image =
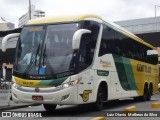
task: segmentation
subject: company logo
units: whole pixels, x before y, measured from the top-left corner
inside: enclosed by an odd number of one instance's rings
[[[140,64],[137,64],[137,71],[142,72],[151,73],[151,67],[149,66],[144,65]]]
[[[89,94],[92,93],[92,90],[84,90],[82,95],[81,93],[80,96],[81,96],[83,101],[86,102],[89,100]]]
[[[39,92],[39,88],[37,86],[35,89],[35,92]]]

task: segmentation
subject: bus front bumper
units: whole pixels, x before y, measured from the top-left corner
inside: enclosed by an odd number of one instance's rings
[[[77,101],[77,86],[74,86],[63,89],[56,90],[56,88],[38,88],[38,90],[36,93],[36,88],[22,87],[21,88],[21,89],[16,88],[12,86],[12,95],[13,101],[21,103],[23,102],[24,103],[33,103],[50,104],[59,104],[61,105],[78,104]]]

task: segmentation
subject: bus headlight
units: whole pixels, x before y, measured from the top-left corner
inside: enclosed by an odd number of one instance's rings
[[[12,81],[12,86],[16,88],[19,88],[21,86],[15,83],[17,82]]]
[[[59,88],[67,88],[78,84],[80,80],[72,80],[74,81],[70,81],[61,85],[57,86]]]

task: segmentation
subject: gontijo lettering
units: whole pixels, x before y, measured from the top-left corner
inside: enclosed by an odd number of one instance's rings
[[[151,73],[151,67],[149,66],[144,65],[140,64],[137,64],[137,71],[142,72]]]

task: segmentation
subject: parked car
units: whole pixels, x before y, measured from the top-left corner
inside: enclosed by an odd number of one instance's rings
[[[158,90],[160,93],[160,82],[158,85]]]

